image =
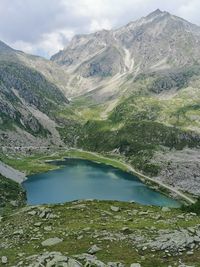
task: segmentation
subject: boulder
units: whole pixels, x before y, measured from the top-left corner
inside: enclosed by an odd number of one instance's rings
[[[93,245],[93,246],[89,248],[87,252],[90,254],[94,254],[101,250],[102,249],[97,246],[98,245]]]
[[[41,243],[43,247],[44,246],[53,246],[62,242],[63,240],[57,237],[53,238],[50,238],[46,240]]]
[[[118,212],[120,211],[120,208],[116,206],[112,206],[110,207],[111,211]]]
[[[170,208],[166,207],[162,207],[162,211],[165,212],[170,212],[172,210]]]
[[[1,260],[2,264],[7,264],[8,262],[8,258],[6,256],[2,256]]]

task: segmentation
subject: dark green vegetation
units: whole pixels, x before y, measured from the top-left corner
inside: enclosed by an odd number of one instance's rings
[[[183,205],[185,206],[182,206],[182,210],[188,212],[193,212],[199,215],[200,215],[200,198],[198,198],[195,204],[194,204],[187,206]]]
[[[157,175],[159,171],[159,166],[152,164],[149,162],[155,151],[160,149],[164,146],[170,149],[182,149],[187,146],[190,147],[194,147],[198,146],[200,139],[198,135],[191,132],[187,132],[173,127],[169,127],[157,122],[152,122],[146,121],[125,123],[121,128],[115,130],[115,124],[111,121],[88,121],[85,125],[82,131],[82,136],[78,140],[78,146],[91,151],[104,152],[117,151],[122,154],[138,169],[143,171],[148,174]]]
[[[15,208],[25,205],[25,199],[26,199],[24,190],[23,190],[22,186],[15,182],[0,175],[0,214],[4,213],[6,211],[4,210],[9,210]]]

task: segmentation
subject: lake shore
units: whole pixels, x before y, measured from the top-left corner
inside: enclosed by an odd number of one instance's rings
[[[113,158],[115,156],[98,154],[94,152],[86,151],[79,149],[68,148],[64,149],[62,148],[61,150],[49,151],[45,154],[39,153],[29,157],[23,157],[17,161],[16,158],[10,159],[6,159],[5,163],[10,166],[21,172],[23,172],[27,175],[45,172],[59,168],[58,166],[54,166],[48,163],[52,161],[63,160],[68,157],[72,158],[76,158],[85,159],[113,166],[127,172],[131,173],[139,178],[146,184],[157,191],[164,193],[165,195],[179,200],[187,204],[195,203],[195,199],[186,193],[183,192],[174,187],[169,186],[162,182],[158,181],[153,178],[143,174],[135,169],[128,163],[123,159],[117,155]]]
[[[121,170],[129,172],[136,176],[146,184],[157,191],[161,192],[168,196],[175,196],[180,200],[184,200],[184,202],[191,204],[195,204],[195,200],[184,193],[172,187],[154,179],[143,174],[137,171],[129,164],[120,160],[116,159],[112,159],[110,158],[94,152],[86,151],[79,149],[72,149],[67,152],[66,156],[49,160],[46,160],[47,163],[53,161],[63,159],[67,156],[67,157],[76,158],[86,159],[97,162],[106,164],[121,169]]]

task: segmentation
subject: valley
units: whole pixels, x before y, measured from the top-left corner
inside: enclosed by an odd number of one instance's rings
[[[75,35],[65,48],[52,56],[50,60],[13,49],[0,41],[0,241],[0,262],[5,266],[20,266],[24,267],[57,266],[77,267],[81,266],[140,267],[199,266],[200,230],[200,82],[200,27],[165,11],[156,10],[150,14],[119,28],[111,30],[103,30],[88,34]],[[35,190],[40,196],[30,201],[29,196]],[[36,188],[23,189],[31,183],[36,184]],[[59,200],[54,196],[57,187]],[[45,202],[45,195],[49,201]]]

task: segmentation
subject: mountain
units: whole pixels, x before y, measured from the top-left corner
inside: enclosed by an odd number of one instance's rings
[[[74,94],[78,91],[79,95],[95,89],[98,90],[100,96],[105,95],[109,98],[120,93],[116,88],[126,81],[127,77],[132,76],[133,80],[139,74],[153,71],[168,70],[172,68],[179,68],[185,66],[189,66],[200,63],[200,27],[192,24],[182,19],[167,12],[157,10],[149,15],[115,30],[103,30],[95,33],[89,34],[76,35],[65,49],[52,56],[51,60],[66,68],[71,77],[68,83],[68,87],[76,87]]]
[[[157,10],[147,16],[117,29],[109,31],[103,30],[95,33],[75,36],[66,48],[48,60],[15,50],[0,42],[0,139],[1,147],[12,147],[15,151],[20,146],[27,148],[34,147],[38,152],[44,147],[50,146],[53,152],[60,146],[72,147],[124,158],[137,169],[161,181],[193,194],[200,195],[199,171],[200,115],[200,27],[192,24],[167,12]],[[12,160],[13,167],[18,168]]]
[[[74,93],[73,104],[86,122],[77,140],[77,146],[90,151],[96,151],[103,153],[122,155],[139,170],[157,179],[193,194],[199,195],[200,191],[199,183],[200,179],[199,166],[200,120],[200,27],[195,25],[169,13],[157,10],[147,16],[112,31],[103,30],[95,33],[75,36],[65,49],[53,56],[51,60],[67,70],[70,77],[67,86]],[[66,130],[61,133],[65,142]]]
[[[0,262],[6,266],[162,266],[199,266],[200,230],[199,224],[200,206],[200,42],[200,28],[167,12],[157,10],[147,16],[117,29],[109,31],[105,30],[90,34],[75,36],[66,48],[48,60],[15,50],[0,41],[0,229]],[[75,158],[94,161],[113,166],[113,172],[108,175],[116,181],[115,171],[129,171],[155,190],[179,199],[182,207],[174,209],[140,205],[132,202],[78,200],[66,204],[26,206],[26,193],[20,183],[28,175],[50,171],[61,167],[64,158]],[[143,198],[148,187],[139,186],[138,193]],[[168,199],[163,196],[163,206],[168,205]],[[55,164],[48,164],[49,161],[63,159]],[[161,197],[152,191],[152,199]],[[82,187],[84,180],[76,182]]]
[[[12,144],[16,146],[20,144],[25,144],[30,145],[32,141],[39,142],[38,137],[44,139],[48,136],[49,138],[49,142],[59,141],[59,137],[53,132],[52,128],[55,128],[55,114],[59,105],[66,106],[69,102],[68,100],[59,88],[45,77],[42,72],[26,65],[21,59],[22,56],[29,58],[30,56],[11,48],[2,42],[0,44],[0,123],[1,142],[8,146]]]

